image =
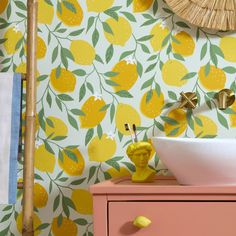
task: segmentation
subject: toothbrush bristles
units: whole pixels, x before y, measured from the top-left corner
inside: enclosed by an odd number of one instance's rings
[[[125,124],[125,130],[130,132],[130,136],[131,136],[132,143],[134,143],[134,138],[129,124]]]
[[[125,130],[128,131],[129,131],[129,127],[128,124],[125,124]]]
[[[135,137],[135,142],[138,142],[137,134],[136,129],[137,131],[136,126],[137,125],[133,124],[133,130]]]

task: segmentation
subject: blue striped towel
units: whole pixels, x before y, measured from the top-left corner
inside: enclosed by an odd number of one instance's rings
[[[0,191],[0,204],[13,204],[16,202],[17,180],[17,167],[18,147],[19,139],[21,108],[21,74],[5,73],[0,73],[0,180],[1,184]]]

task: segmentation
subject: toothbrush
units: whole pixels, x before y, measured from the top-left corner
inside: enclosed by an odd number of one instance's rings
[[[125,130],[130,132],[130,136],[131,136],[132,143],[134,143],[134,138],[129,124],[125,124]]]
[[[137,131],[136,126],[137,125],[133,124],[133,131],[135,136],[135,140],[134,138],[135,142],[138,142],[137,132],[135,131]]]

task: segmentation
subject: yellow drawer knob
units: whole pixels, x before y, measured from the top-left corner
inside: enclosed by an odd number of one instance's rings
[[[133,224],[134,225],[139,228],[144,228],[148,227],[151,223],[151,220],[144,216],[138,216],[134,219]]]

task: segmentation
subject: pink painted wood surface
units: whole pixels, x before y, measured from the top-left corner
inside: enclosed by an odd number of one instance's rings
[[[94,236],[106,236],[108,235],[107,214],[108,209],[107,208],[107,199],[106,195],[102,196],[97,196],[94,198],[93,199],[93,222],[94,232]]]
[[[208,194],[221,195],[229,195],[236,194],[236,186],[185,186],[179,185],[177,181],[172,177],[162,177],[160,176],[156,178],[155,182],[151,183],[146,183],[142,184],[136,183],[132,183],[129,177],[121,178],[107,181],[94,185],[90,187],[90,191],[94,194],[123,194],[127,195],[132,194],[179,194],[185,195],[198,194],[210,195]]]
[[[185,236],[236,236],[236,231],[235,223],[236,215],[236,202],[109,202],[109,236]],[[141,229],[137,229],[132,223],[135,217],[141,215],[148,217],[152,222],[149,227]]]

